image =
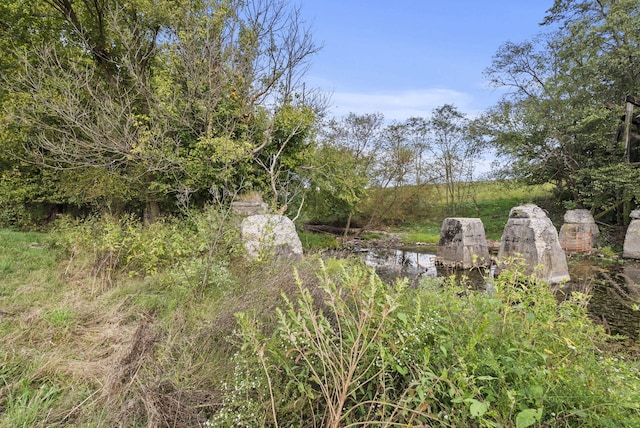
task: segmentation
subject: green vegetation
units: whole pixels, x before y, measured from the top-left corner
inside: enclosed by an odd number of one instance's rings
[[[248,263],[239,245],[237,220],[228,214],[231,201],[264,198],[272,210],[303,220],[362,227],[373,240],[380,226],[400,233],[404,242],[437,242],[442,219],[453,216],[481,217],[489,239],[499,239],[511,207],[532,201],[546,208],[556,223],[564,208],[588,207],[610,225],[624,226],[632,203],[640,202],[637,124],[627,151],[620,138],[612,142],[628,94],[638,94],[640,14],[636,1],[555,1],[543,21],[545,32],[535,41],[502,45],[486,75],[495,86],[510,87],[505,98],[475,121],[447,103],[429,116],[385,125],[382,114],[350,114],[341,119],[326,118],[326,100],[304,85],[303,72],[318,48],[288,1],[199,1],[95,0],[90,2],[5,0],[0,7],[0,71],[0,225],[45,233],[0,230],[0,427],[362,426],[585,427],[640,426],[640,362],[588,319],[584,294],[559,304],[544,283],[523,275],[517,262],[493,282],[495,294],[487,295],[444,280],[427,280],[415,287],[386,284],[357,260],[323,260],[317,253],[294,263],[267,259]],[[487,144],[501,154],[500,182],[471,182],[474,161]],[[333,236],[301,232],[306,251],[338,246]],[[611,239],[604,254],[611,259],[619,240]]]
[[[496,293],[492,296],[458,287],[451,281],[429,280],[414,290],[401,281],[393,286],[384,285],[374,274],[361,266],[345,263],[321,268],[323,302],[319,305],[315,287],[298,280],[299,291],[296,299],[286,299],[278,314],[278,324],[273,333],[247,314],[238,314],[243,342],[240,354],[236,354],[234,381],[220,411],[208,426],[338,426],[377,425],[421,426],[599,426],[633,426],[640,422],[638,363],[602,352],[605,334],[586,317],[586,297],[578,293],[560,305],[546,284],[524,275],[517,263],[495,282]]]
[[[310,252],[327,249],[335,248],[339,247],[340,244],[338,240],[334,235],[323,233],[319,233],[307,231],[298,231],[298,234],[305,252]]]
[[[478,131],[488,138],[501,159],[501,172],[510,177],[518,177],[530,183],[556,183],[555,197],[592,210],[611,224],[627,224],[629,207],[640,202],[637,183],[640,178],[640,170],[632,165],[640,160],[640,141],[637,137],[638,124],[629,122],[631,137],[627,148],[621,119],[626,113],[626,96],[640,94],[640,83],[636,77],[640,69],[639,34],[633,30],[640,22],[640,11],[633,0],[611,1],[570,0],[554,2],[541,21],[541,32],[532,39],[519,42],[506,42],[498,49],[486,74],[491,84],[506,89],[504,98],[477,121]]]
[[[289,206],[301,192],[306,174],[301,165],[311,155],[312,143],[321,102],[299,79],[309,58],[319,50],[294,7],[279,0],[252,3],[224,0],[162,2],[142,0],[97,0],[91,3],[57,0],[35,3],[23,0],[7,0],[0,5],[0,27],[8,29],[0,34],[0,72],[5,78],[0,93],[0,205],[0,222],[7,226],[32,227],[62,211],[80,213],[135,213],[152,220],[162,212],[176,212],[185,207],[201,207],[213,198],[226,198],[248,190],[259,190],[274,209]]]
[[[407,244],[422,243],[438,244],[440,237],[440,232],[442,223],[438,221],[427,221],[423,223],[408,224],[403,227],[402,232],[402,241]]]
[[[552,195],[553,185],[519,185],[514,182],[501,182],[485,181],[473,183],[474,201],[460,206],[457,215],[452,215],[444,198],[439,197],[440,193],[437,186],[428,186],[428,193],[433,195],[429,201],[430,206],[421,213],[413,213],[412,219],[399,226],[395,227],[401,234],[403,242],[408,244],[417,243],[435,243],[439,241],[442,222],[446,217],[477,217],[482,219],[486,235],[488,239],[496,240],[500,239],[511,208],[528,203],[534,203],[546,207]],[[551,219],[561,220],[564,211],[555,206],[549,206]]]
[[[3,338],[0,350],[0,427],[137,426],[163,426],[186,427],[201,426],[214,412],[223,392],[221,385],[230,372],[229,361],[235,350],[233,332],[236,327],[234,313],[248,309],[266,321],[273,313],[281,293],[294,284],[291,267],[275,263],[248,264],[236,259],[237,231],[232,220],[221,227],[223,217],[213,210],[155,223],[150,228],[130,217],[116,218],[109,216],[78,222],[62,218],[50,233],[43,234],[2,231],[0,235],[0,332]]]
[[[523,275],[517,263],[494,282],[495,294],[490,296],[445,279],[427,280],[416,288],[402,282],[388,286],[357,260],[324,260],[312,255],[295,263],[270,260],[247,262],[237,246],[237,225],[213,209],[155,223],[151,228],[130,217],[103,217],[77,222],[62,218],[50,233],[0,232],[0,335],[0,426],[58,427],[161,426],[340,426],[381,423],[441,426],[634,426],[640,424],[640,362],[622,349],[586,316],[586,296],[579,294],[560,304],[545,284]]]

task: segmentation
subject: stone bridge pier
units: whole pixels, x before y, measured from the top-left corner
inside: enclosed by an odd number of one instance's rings
[[[640,259],[640,209],[636,209],[630,213],[631,220],[626,233],[623,248],[623,257],[631,259]]]
[[[537,277],[553,284],[570,280],[565,253],[560,245],[557,231],[551,221],[543,210],[535,205],[524,205],[512,208],[506,225],[503,232],[502,240],[498,256],[498,270],[504,266],[504,262],[510,258],[523,258],[527,275],[535,273]]]
[[[490,257],[483,224],[480,218],[446,218],[443,222],[436,257],[436,263],[443,266],[467,269],[480,266],[486,266],[490,264]]]

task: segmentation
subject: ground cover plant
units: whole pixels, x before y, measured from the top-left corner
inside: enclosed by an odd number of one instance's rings
[[[495,283],[493,297],[438,278],[410,288],[404,281],[389,286],[357,260],[338,260],[309,256],[295,263],[270,260],[249,263],[242,257],[234,221],[213,209],[147,225],[132,217],[98,217],[79,222],[63,218],[50,233],[0,232],[0,257],[0,427],[38,427],[355,426],[633,426],[639,424],[639,371],[635,357],[608,350],[608,337],[586,317],[584,295],[558,304],[546,285],[522,274],[517,265]]]
[[[586,296],[578,293],[567,301],[558,304],[548,285],[532,276],[524,276],[522,266],[515,261],[511,269],[495,281],[493,296],[459,287],[451,281],[429,280],[413,290],[402,282],[388,287],[369,269],[353,264],[321,268],[321,288],[326,295],[323,304],[318,306],[309,288],[300,282],[297,300],[286,299],[278,314],[278,326],[272,334],[264,334],[259,323],[246,314],[239,315],[243,347],[235,357],[236,373],[221,411],[209,422],[209,426],[373,426],[632,426],[640,423],[638,363],[604,351],[606,335],[586,317]]]

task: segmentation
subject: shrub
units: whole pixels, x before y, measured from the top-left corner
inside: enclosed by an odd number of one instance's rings
[[[569,300],[558,304],[547,284],[524,274],[521,264],[515,263],[494,281],[494,295],[454,285],[453,280],[428,279],[418,288],[408,288],[405,281],[386,286],[373,272],[359,265],[344,265],[336,274],[321,266],[321,286],[325,296],[322,306],[314,302],[312,290],[300,283],[297,300],[284,298],[276,329],[269,334],[248,314],[239,314],[241,349],[235,357],[236,370],[219,413],[209,421],[209,426],[355,426],[359,425],[468,426],[637,426],[640,422],[638,363],[602,352],[599,347],[607,336],[587,318],[585,296],[577,293]]]
[[[171,269],[179,274],[188,275],[196,282],[200,281],[203,287],[210,281],[208,277],[220,260],[223,271],[224,260],[237,249],[233,246],[237,240],[231,227],[226,227],[224,214],[212,209],[196,213],[189,213],[184,218],[172,217],[163,219],[146,226],[136,216],[128,215],[117,217],[107,215],[81,220],[74,220],[68,217],[62,217],[57,220],[53,228],[52,239],[55,245],[62,248],[70,260],[88,255],[93,266],[93,274],[111,283],[116,274],[125,274],[132,276],[147,276]],[[201,281],[192,277],[195,272],[203,275]]]

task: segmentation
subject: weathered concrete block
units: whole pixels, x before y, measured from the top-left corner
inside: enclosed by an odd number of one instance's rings
[[[564,217],[564,223],[587,224],[591,224],[595,223],[594,219],[590,211],[586,209],[576,209],[572,210],[566,210]]]
[[[511,209],[507,223],[504,229],[498,257],[499,262],[504,262],[507,258],[520,257],[524,259],[527,274],[535,273],[540,278],[550,283],[557,283],[570,280],[566,256],[560,245],[557,231],[544,211],[536,205],[523,205]]]
[[[636,209],[630,213],[631,220],[626,233],[623,248],[623,258],[640,259],[640,210]]]
[[[469,269],[473,267],[490,265],[490,257],[484,227],[480,218],[446,218],[443,222],[437,252],[436,263],[448,267],[457,267],[465,269]]]
[[[244,216],[266,214],[269,212],[268,205],[261,201],[235,201],[231,203],[231,209],[234,214]]]
[[[266,256],[270,256],[290,258],[297,258],[302,257],[303,253],[301,242],[292,221],[288,218],[284,216],[272,214],[251,215],[244,219],[241,224],[241,235],[246,252],[250,259],[258,259]]]
[[[564,223],[560,230],[559,237],[561,247],[567,252],[571,252],[590,253],[594,243],[600,234],[599,229],[590,211],[585,209],[567,210],[564,216]]]

